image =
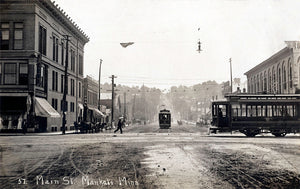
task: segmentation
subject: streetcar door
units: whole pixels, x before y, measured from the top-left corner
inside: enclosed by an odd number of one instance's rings
[[[214,111],[212,112],[214,112],[213,119],[213,125],[217,126],[218,127],[224,127],[228,126],[228,104],[215,104],[213,107]]]

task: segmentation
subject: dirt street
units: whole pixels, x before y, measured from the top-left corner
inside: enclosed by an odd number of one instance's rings
[[[248,138],[238,133],[228,134],[207,135],[207,128],[190,125],[172,125],[171,129],[160,130],[156,124],[150,125],[139,125],[126,127],[123,134],[115,134],[111,131],[91,134],[71,134],[61,135],[52,133],[3,136],[0,136],[0,188],[147,188],[224,188],[300,188],[300,135],[289,135],[283,138],[276,138],[270,135],[258,136],[254,138]]]

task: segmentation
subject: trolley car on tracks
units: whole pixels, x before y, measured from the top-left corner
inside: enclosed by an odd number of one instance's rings
[[[253,137],[258,134],[263,133],[271,133],[277,137],[282,137],[289,133],[296,133],[300,132],[300,94],[249,94],[243,93],[241,94],[232,94],[226,95],[226,100],[212,101],[212,126],[209,130],[213,133],[220,132],[227,132],[238,131],[249,137]]]
[[[160,110],[159,115],[159,125],[160,129],[167,129],[171,127],[171,115],[170,110],[164,109],[162,110]]]

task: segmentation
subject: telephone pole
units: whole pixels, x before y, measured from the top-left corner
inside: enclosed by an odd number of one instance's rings
[[[114,79],[118,77],[114,76],[116,75],[112,75],[110,78],[112,79],[112,100],[111,107],[112,105],[111,110],[111,126],[113,126],[113,123],[114,119],[113,121],[114,117],[114,90],[115,84],[114,83]]]
[[[63,136],[65,133],[66,117],[66,110],[67,112],[66,108],[67,106],[66,102],[66,98],[68,87],[68,69],[67,71],[68,67],[68,44],[70,39],[68,39],[72,36],[68,35],[64,35],[64,37],[66,41],[66,57],[65,62],[64,79],[64,84],[63,101],[63,110],[62,127],[62,132]]]
[[[126,118],[126,92],[124,92],[124,121]]]
[[[100,96],[101,92],[100,94],[101,88],[100,84],[101,76],[101,71],[102,59],[100,59],[99,73],[99,81],[98,86],[99,84],[99,90],[98,103],[98,108],[100,111],[101,106],[100,108]]]
[[[230,65],[230,72],[231,86],[231,94],[233,91],[232,78],[232,59],[231,58],[229,59]]]

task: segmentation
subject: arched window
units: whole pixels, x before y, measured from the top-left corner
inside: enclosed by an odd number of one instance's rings
[[[273,88],[273,92],[275,92],[277,88],[276,82],[277,84],[276,78],[276,74],[274,66],[272,70],[273,76],[273,80],[272,81],[273,85],[272,90]]]
[[[253,93],[257,92],[256,91],[256,76],[254,76],[254,81],[253,82],[254,86],[253,89]]]
[[[267,74],[265,70],[264,74],[264,78],[263,91],[266,92],[267,90]]]
[[[251,76],[249,86],[249,93],[252,93],[253,87],[253,80]]]
[[[283,68],[283,89],[286,90],[287,89],[286,76],[287,75],[286,72],[286,67],[284,63]]]
[[[288,62],[289,76],[289,87],[292,88],[293,87],[293,83],[292,78],[293,74],[292,71],[293,73],[292,68],[291,59],[289,59]]]
[[[259,75],[257,75],[256,78],[257,85],[256,89],[256,93],[260,91],[260,84]]]
[[[263,90],[263,74],[261,72],[260,77],[260,85],[259,92],[262,92]]]
[[[271,94],[272,90],[272,76],[271,69],[268,70],[269,82],[268,80],[269,85],[267,86],[269,86],[268,90]]]
[[[278,76],[278,80],[277,78],[278,84],[278,93],[281,93],[281,81],[282,83],[281,76],[281,68],[279,63],[277,68]]]

